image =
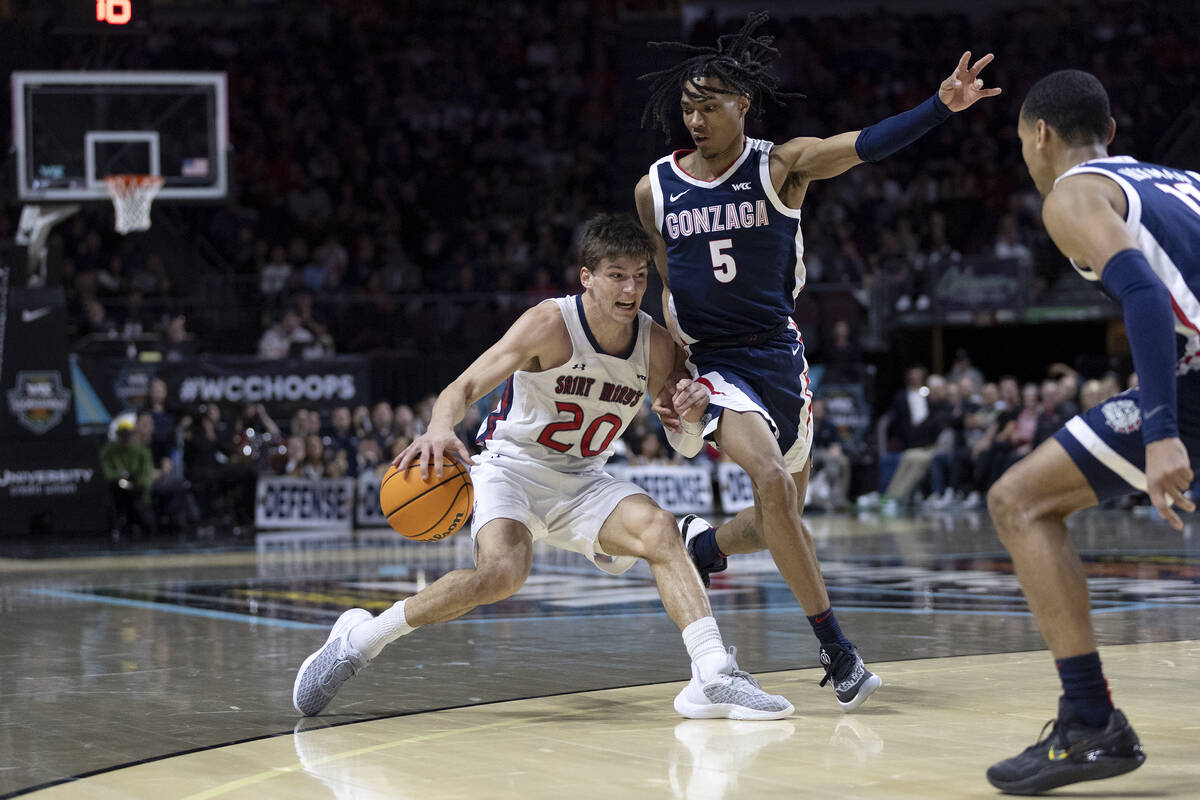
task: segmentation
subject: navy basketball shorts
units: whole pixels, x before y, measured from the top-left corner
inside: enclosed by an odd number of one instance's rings
[[[1117,395],[1069,420],[1054,436],[1083,474],[1100,502],[1147,489],[1145,469],[1145,445],[1143,440],[1140,389],[1131,389]],[[1181,439],[1187,449],[1193,470],[1200,474],[1200,371],[1179,376],[1177,386],[1178,420]]]
[[[787,470],[791,473],[800,472],[806,464],[812,440],[811,395],[803,344],[793,324],[765,342],[745,346],[710,348],[698,343],[690,347],[688,367],[710,391],[709,413],[711,417],[704,434],[709,436],[715,431],[722,411],[759,413],[766,419],[777,439]]]

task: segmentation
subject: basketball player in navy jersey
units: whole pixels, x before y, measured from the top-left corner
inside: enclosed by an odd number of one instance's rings
[[[802,136],[779,145],[745,137],[745,119],[763,97],[783,102],[768,65],[778,55],[769,36],[753,36],[768,15],[752,14],[739,34],[721,37],[714,49],[670,43],[690,56],[673,68],[644,76],[653,85],[645,116],[669,133],[671,119],[679,112],[696,148],[659,159],[636,186],[636,203],[642,223],[657,243],[656,264],[664,285],[664,318],[689,357],[689,369],[710,391],[711,413],[705,431],[751,477],[756,503],[717,530],[692,515],[681,520],[681,532],[702,578],[725,568],[725,555],[769,549],[784,579],[804,609],[820,643],[820,658],[842,710],[853,710],[881,685],[841,630],[829,602],[813,544],[800,519],[809,475],[809,450],[812,436],[807,371],[803,343],[790,315],[804,280],[799,208],[810,182],[835,177],[858,164],[876,162],[909,144],[951,115],[1001,91],[984,88],[979,73],[993,58],[989,53],[972,66],[967,52],[935,94],[919,106],[866,128],[823,139]]]
[[[1051,732],[1019,755],[993,765],[986,774],[991,784],[1010,793],[1031,794],[1072,783],[1109,777],[1133,770],[1145,760],[1138,736],[1111,700],[1090,619],[1088,590],[1083,565],[1067,534],[1065,518],[1075,511],[1136,491],[1146,492],[1162,517],[1177,530],[1184,526],[1176,510],[1195,511],[1184,495],[1200,465],[1200,174],[1107,155],[1115,130],[1107,94],[1098,80],[1087,72],[1064,70],[1046,76],[1031,87],[1022,107],[1017,129],[1025,162],[1043,200],[1043,222],[1052,240],[1086,280],[1097,282],[1121,305],[1139,385],[1073,418],[1051,438],[1007,471],[988,493],[989,510],[1041,632],[1055,658],[1063,691]]]
[[[442,475],[444,453],[470,465],[476,500],[472,521],[476,567],[452,571],[375,617],[366,609],[350,609],[340,616],[324,644],[304,661],[294,681],[293,704],[305,716],[321,713],[344,682],[354,676],[389,643],[419,627],[448,621],[517,593],[529,575],[535,538],[582,555],[605,572],[625,572],[640,557],[648,562],[668,614],[679,627],[692,662],[692,679],[674,700],[675,711],[689,718],[780,719],[794,710],[785,698],[765,693],[751,675],[737,668],[734,648],[726,649],[701,583],[678,536],[673,518],[638,487],[604,472],[615,439],[630,425],[647,394],[656,396],[677,368],[679,352],[666,331],[639,309],[653,252],[652,240],[631,217],[610,214],[591,219],[578,245],[584,294],[548,300],[525,312],[501,338],[438,396],[428,428],[392,462],[400,471],[417,462],[423,478]],[[698,422],[707,404],[707,391],[683,378],[674,385],[673,405],[683,431],[668,436],[680,451],[693,455],[702,447]],[[503,382],[506,388],[499,406],[481,425],[479,441],[485,448],[476,462],[453,432],[468,407]]]

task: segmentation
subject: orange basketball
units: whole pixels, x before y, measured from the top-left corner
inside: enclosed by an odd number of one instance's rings
[[[413,461],[403,473],[390,466],[382,480],[379,493],[381,509],[391,527],[409,539],[424,541],[440,541],[464,527],[472,511],[474,502],[473,488],[467,469],[447,455],[444,459],[442,478],[436,478],[431,465],[428,480],[422,480],[418,461]]]

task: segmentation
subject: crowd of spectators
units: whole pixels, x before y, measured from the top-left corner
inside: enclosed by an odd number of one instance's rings
[[[645,92],[629,64],[658,65],[634,19],[619,18],[622,5],[593,0],[462,5],[458,14],[431,0],[358,0],[292,12],[282,2],[243,29],[156,22],[150,36],[111,40],[101,65],[88,39],[41,36],[35,55],[40,69],[223,70],[229,75],[232,193],[222,207],[160,205],[189,244],[187,260],[155,232],[119,238],[104,207],[88,207],[57,227],[51,238],[78,339],[139,342],[152,337],[167,360],[218,350],[277,358],[400,349],[423,353],[481,351],[531,302],[578,288],[570,250],[582,223],[597,210],[632,209],[632,179],[667,148],[658,132],[636,130]],[[811,186],[804,201],[807,283],[795,310],[813,363],[825,366],[831,382],[863,382],[865,350],[887,346],[887,336],[863,339],[866,314],[930,310],[942,271],[972,257],[995,256],[1020,265],[1039,298],[1069,269],[1042,232],[1039,199],[1024,171],[1014,130],[1019,102],[1034,80],[1054,68],[1082,67],[1096,74],[1109,90],[1118,127],[1112,151],[1153,159],[1163,134],[1197,94],[1200,60],[1187,7],[1106,2],[912,14],[889,11],[818,17],[777,13],[766,30],[775,36],[782,89],[806,94],[749,122],[749,134],[774,139],[855,130],[926,99],[965,49],[996,54],[984,77],[1005,92],[952,119],[891,159]],[[240,522],[250,513],[253,474],[352,475],[379,468],[419,429],[430,400],[402,395],[371,407],[272,421],[262,409],[146,409],[154,468],[151,498],[161,518],[194,519],[198,499],[184,488],[198,475],[217,488],[199,501]],[[928,393],[892,408],[882,453],[887,499],[916,492],[975,503],[998,472],[1050,431],[1060,409],[1086,400],[1076,377],[1019,389],[1015,379],[987,380],[978,374],[914,378],[904,397]],[[816,487],[832,508],[852,499],[847,476],[864,462],[826,429],[818,438]],[[640,418],[620,445],[619,459],[658,464],[676,459],[651,420]],[[684,37],[705,45],[741,26],[742,17],[697,17]],[[0,236],[13,237],[18,213],[11,205],[0,212]],[[478,416],[463,423],[464,441],[471,441]]]
[[[387,466],[426,426],[434,399],[430,396],[414,407],[380,402],[369,408],[334,407],[325,417],[313,408],[297,408],[281,426],[261,403],[233,406],[211,403],[185,408],[168,403],[166,383],[153,379],[145,407],[136,412],[136,422],[123,415],[115,422],[112,439],[102,449],[123,453],[128,445],[145,451],[145,468],[134,482],[143,508],[133,509],[133,498],[118,492],[120,479],[131,479],[126,470],[104,468],[117,500],[115,527],[152,534],[160,530],[182,532],[197,528],[249,529],[253,524],[256,480],[262,476],[286,476],[308,479],[352,477],[367,473],[381,477]],[[457,431],[464,441],[472,443],[481,415],[474,407]]]
[[[296,408],[286,420],[276,421],[261,402],[237,406],[210,403],[178,408],[168,401],[166,383],[153,378],[144,407],[115,419],[109,440],[101,446],[101,460],[113,497],[113,531],[153,536],[163,532],[184,533],[196,529],[249,530],[253,525],[256,481],[264,475],[308,479],[372,476],[380,480],[393,459],[427,428],[436,397],[429,395],[413,405],[378,402],[370,406],[336,406],[324,414],[313,408]],[[682,464],[684,459],[669,447],[661,424],[644,403],[633,425],[615,442],[613,464],[648,465]],[[473,456],[482,450],[475,440],[482,421],[498,397],[494,394],[469,407],[455,433]],[[696,460],[704,464],[718,457],[714,450]]]
[[[866,15],[781,20],[772,24],[781,53],[780,72],[785,88],[805,93],[808,99],[771,110],[758,130],[777,140],[785,134],[825,136],[858,128],[925,100],[965,49],[996,55],[983,74],[986,85],[1003,87],[1003,95],[978,104],[881,164],[812,185],[805,200],[805,260],[811,280],[849,283],[893,311],[929,309],[941,271],[971,255],[1014,259],[1030,278],[1035,303],[1070,270],[1046,237],[1040,223],[1040,200],[1026,174],[1015,129],[1019,105],[1032,82],[1053,69],[1072,67],[1093,71],[1109,90],[1118,129],[1111,150],[1153,160],[1165,131],[1196,95],[1197,74],[1166,76],[1177,65],[1195,66],[1200,56],[1187,42],[1195,23],[1190,5],[1162,8],[1133,3],[1041,4],[1018,9],[999,7],[970,16],[889,13],[881,9]],[[719,26],[711,15],[692,32],[695,41],[708,41],[738,22],[733,19]]]
[[[619,132],[639,122],[616,111],[640,107],[645,89],[620,67],[642,42],[624,40],[612,4],[592,2],[471,5],[469,14],[448,14],[435,2],[408,2],[401,13],[378,1],[336,4],[325,14],[274,12],[250,32],[158,25],[150,37],[116,44],[120,69],[223,69],[229,74],[234,193],[228,208],[183,210],[223,259],[238,302],[256,323],[260,353],[313,355],[404,346],[475,348],[491,339],[530,301],[576,287],[567,256],[579,224],[597,209],[631,207],[631,192],[619,164],[644,154],[613,150]],[[751,124],[751,134],[777,138],[853,130],[925,99],[965,48],[997,54],[985,77],[1006,92],[937,129],[893,159],[811,187],[805,202],[806,262],[810,287],[830,282],[853,287],[861,303],[880,302],[899,310],[928,308],[939,269],[968,255],[991,254],[1038,266],[1033,280],[1042,288],[1064,269],[1037,222],[1039,201],[1024,173],[1014,129],[1017,105],[1033,79],[1052,68],[1075,65],[1095,72],[1109,89],[1119,124],[1114,150],[1152,157],[1159,136],[1195,94],[1199,73],[1184,11],[1115,2],[930,15],[890,13],[818,17],[777,15],[768,25],[782,54],[777,69],[784,89],[807,94]],[[188,303],[196,288],[169,256],[107,232],[103,213],[87,212],[61,226],[62,258],[78,332],[120,336],[162,330],[189,310],[201,338],[217,334]],[[817,350],[838,321],[849,321],[858,340],[858,309],[810,304],[801,309]],[[80,40],[50,39],[40,55],[57,69],[91,67],[94,56]],[[741,24],[709,14],[694,23],[687,37],[706,44]],[[664,149],[658,133],[633,134],[649,153]],[[459,298],[431,311],[428,293]],[[15,213],[2,217],[11,235]]]
[[[227,406],[211,403],[184,409],[171,406],[164,381],[153,379],[145,406],[131,419],[120,417],[100,457],[114,497],[114,528],[152,535],[162,531],[212,530],[214,526],[247,531],[253,524],[256,481],[265,475],[312,479],[370,476],[380,479],[388,466],[427,426],[436,397],[429,395],[413,405],[378,402],[371,406],[338,406],[323,414],[312,408],[298,408],[285,420],[275,421],[262,404]],[[843,511],[857,504],[853,489],[869,483],[878,487],[857,497],[858,509],[894,514],[907,510],[981,509],[988,488],[1007,468],[1057,431],[1069,418],[1136,384],[1136,374],[1122,381],[1115,372],[1087,380],[1065,364],[1053,364],[1041,381],[1021,383],[1011,374],[988,379],[961,350],[945,375],[931,374],[920,364],[907,369],[904,385],[874,422],[875,442],[835,425],[820,394],[813,402],[812,474],[806,504],[827,511]],[[614,443],[613,466],[694,465],[712,469],[726,457],[710,445],[688,460],[669,447],[660,421],[644,402],[630,426]],[[494,394],[470,406],[455,433],[473,456],[481,451],[475,440],[482,421],[497,399]],[[873,476],[864,481],[855,477],[863,469]]]
[[[924,366],[916,365],[907,370],[904,384],[884,414],[877,419],[879,489],[858,498],[860,508],[879,508],[894,514],[904,508],[946,509],[952,507],[981,508],[988,489],[1006,469],[1046,440],[1074,416],[1137,384],[1135,373],[1124,380],[1110,370],[1101,378],[1085,379],[1069,366],[1059,363],[1050,366],[1042,381],[1021,383],[1011,374],[987,381],[962,350],[947,375],[929,374]]]

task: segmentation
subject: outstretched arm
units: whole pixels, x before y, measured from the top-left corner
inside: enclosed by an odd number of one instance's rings
[[[465,445],[455,436],[453,429],[464,417],[467,406],[477,401],[519,369],[543,359],[556,359],[555,363],[561,363],[553,349],[562,341],[566,330],[561,313],[553,302],[545,302],[526,311],[498,341],[478,358],[457,378],[440,393],[433,408],[428,428],[391,462],[398,470],[404,470],[415,458],[419,462],[422,478],[427,480],[431,464],[435,476],[441,478],[444,454],[449,450],[464,464],[475,463]],[[566,353],[561,359],[569,358],[569,340]]]
[[[970,66],[971,52],[966,51],[953,71],[941,84],[936,94],[917,107],[888,118],[861,130],[839,134],[826,139],[806,137],[793,139],[775,148],[772,153],[773,162],[777,157],[791,180],[803,183],[834,177],[861,163],[879,161],[911,143],[955,112],[966,109],[980,99],[1000,95],[1001,88],[985,89],[979,74],[994,57],[989,53]]]
[[[1175,529],[1182,529],[1182,522],[1169,504],[1191,511],[1196,507],[1182,495],[1194,479],[1186,449],[1178,436],[1174,317],[1170,294],[1128,231],[1122,213],[1125,200],[1117,186],[1106,178],[1093,175],[1079,175],[1064,180],[1047,196],[1043,206],[1045,228],[1063,254],[1092,269],[1120,303],[1141,391],[1142,433],[1146,449],[1147,490],[1154,507]]]

